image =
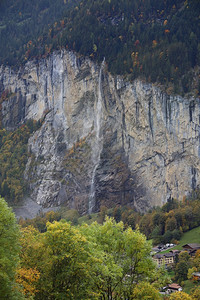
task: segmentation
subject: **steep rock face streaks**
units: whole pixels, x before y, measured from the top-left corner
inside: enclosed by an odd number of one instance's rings
[[[77,208],[81,213],[85,213],[98,210],[101,205],[112,206],[118,204],[135,206],[139,210],[144,211],[153,206],[165,203],[169,197],[181,198],[200,184],[200,104],[199,99],[188,99],[165,94],[155,86],[137,81],[132,83],[126,82],[120,77],[113,77],[106,72],[106,66],[99,67],[88,59],[78,58],[74,53],[63,51],[37,63],[29,62],[17,73],[8,68],[0,67],[0,90],[10,90],[10,97],[2,103],[1,115],[4,126],[10,131],[29,119],[43,119],[42,127],[29,138],[29,150],[31,154],[24,175],[30,188],[30,194],[33,200],[45,206],[52,206],[64,203],[71,208]]]
[[[100,68],[99,76],[98,91],[98,95],[96,105],[96,115],[94,121],[94,129],[96,133],[95,136],[95,140],[94,145],[92,151],[92,158],[94,166],[93,168],[91,182],[89,198],[89,204],[88,213],[92,213],[95,207],[95,202],[96,184],[95,182],[96,172],[100,162],[100,157],[102,150],[102,131],[101,133],[103,114],[103,107],[102,80],[102,73],[104,66],[105,61],[103,59],[103,61]]]

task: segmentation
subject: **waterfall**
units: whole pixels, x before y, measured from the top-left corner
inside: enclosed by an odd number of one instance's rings
[[[100,156],[102,149],[102,144],[101,131],[102,109],[102,70],[104,66],[105,58],[104,59],[101,65],[99,73],[98,90],[98,96],[96,106],[96,117],[94,123],[94,127],[96,135],[95,136],[95,140],[94,145],[92,151],[92,160],[94,164],[94,169],[93,167],[91,182],[89,198],[89,206],[88,213],[91,214],[95,205],[95,193],[96,189],[95,184],[95,179],[96,171],[99,165],[100,160]]]

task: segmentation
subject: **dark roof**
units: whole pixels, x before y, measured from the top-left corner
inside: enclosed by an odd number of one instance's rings
[[[156,259],[163,258],[164,255],[162,254],[157,254],[152,257],[154,258],[158,258]]]
[[[177,254],[181,252],[180,250],[170,250],[171,253]]]
[[[163,255],[166,257],[174,257],[175,255],[175,253],[167,253]]]
[[[164,254],[157,254],[153,256],[153,258],[157,258],[158,259],[166,257],[170,258],[168,257],[173,257],[176,255],[173,253],[166,253]]]
[[[154,251],[158,251],[160,249],[157,247],[153,247],[152,250]]]
[[[188,243],[190,244],[186,244],[181,247],[185,248],[188,247],[192,249],[200,249],[200,244],[196,243]]]

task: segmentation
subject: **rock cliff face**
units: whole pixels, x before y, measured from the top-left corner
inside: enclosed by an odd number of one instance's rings
[[[29,150],[31,154],[24,175],[29,184],[31,197],[38,203],[46,207],[57,205],[64,203],[70,208],[76,208],[82,213],[97,211],[101,205],[111,206],[119,204],[135,206],[138,210],[145,211],[150,207],[163,204],[171,197],[180,199],[189,192],[200,184],[200,99],[186,99],[165,94],[155,86],[137,81],[130,83],[123,81],[121,77],[114,78],[106,72],[106,67],[104,61],[100,67],[93,63],[88,59],[79,58],[73,53],[64,51],[60,53],[55,53],[49,58],[38,63],[28,62],[25,67],[16,73],[8,68],[0,67],[0,91],[8,89],[12,92],[10,98],[2,103],[2,116],[3,124],[7,129],[12,130],[29,119],[44,119],[41,128],[33,134],[29,140]]]

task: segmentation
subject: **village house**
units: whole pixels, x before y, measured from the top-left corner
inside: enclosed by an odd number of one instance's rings
[[[195,256],[196,251],[199,250],[200,250],[200,244],[194,243],[188,243],[190,244],[186,244],[181,247],[186,251],[187,251],[190,256]]]
[[[173,292],[182,291],[182,287],[179,285],[175,283],[170,284],[168,286],[168,290],[169,292]]]
[[[168,295],[174,292],[181,291],[182,291],[182,287],[179,285],[175,283],[171,283],[173,284],[170,284],[162,288],[162,291],[159,293],[166,295]]]
[[[157,254],[153,256],[153,259],[156,263],[158,267],[163,266],[163,265],[167,267],[173,265],[175,263],[175,259],[176,253],[170,252],[169,253],[161,254]]]
[[[198,281],[200,281],[200,272],[196,272],[192,273],[193,278],[192,276],[193,280]]]

